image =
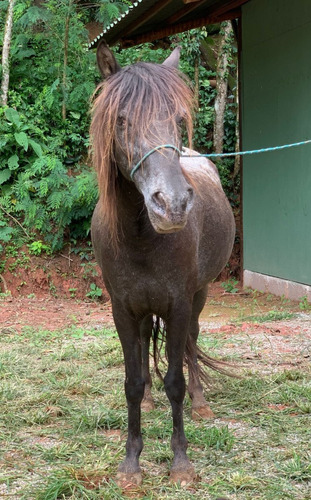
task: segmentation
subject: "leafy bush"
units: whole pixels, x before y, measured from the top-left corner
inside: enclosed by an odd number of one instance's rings
[[[54,148],[50,145],[39,129],[33,124],[28,124],[18,112],[12,108],[6,108],[4,112],[0,127],[1,137],[1,166],[0,175],[1,193],[0,202],[7,212],[13,214],[23,221],[23,226],[32,231],[39,232],[51,246],[53,250],[61,247],[66,229],[69,228],[71,235],[76,238],[84,237],[88,234],[90,217],[94,208],[97,197],[97,188],[94,174],[88,166],[82,165],[69,169],[65,158],[62,162],[63,150],[58,156],[56,152],[58,142],[57,137],[49,136],[48,140],[54,140]],[[13,229],[9,232],[4,233],[6,237],[13,233]]]
[[[9,99],[10,107],[0,109],[0,239],[4,242],[23,234],[38,241],[38,234],[55,250],[61,248],[65,235],[83,239],[88,233],[91,215],[97,199],[97,189],[94,174],[86,162],[89,139],[88,135],[90,98],[96,85],[95,54],[87,51],[87,35],[81,15],[76,10],[68,11],[72,4],[66,0],[49,0],[40,7],[30,6],[28,2],[17,2],[14,14],[14,31],[12,40],[10,86]],[[68,34],[68,52],[64,63],[65,17],[70,14],[70,30]]]

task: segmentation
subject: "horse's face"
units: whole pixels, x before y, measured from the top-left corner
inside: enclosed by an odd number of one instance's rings
[[[193,190],[184,177],[179,160],[179,153],[174,148],[163,148],[153,151],[153,148],[138,137],[134,138],[130,148],[132,152],[130,164],[128,156],[122,146],[126,142],[125,131],[130,129],[131,125],[130,120],[125,113],[118,117],[117,130],[117,139],[115,143],[115,158],[119,169],[124,177],[134,182],[138,190],[143,196],[151,224],[157,233],[170,233],[182,229],[186,224],[188,215],[193,205]],[[176,136],[174,132],[176,128],[166,116],[160,113],[156,121],[152,125],[152,129],[158,138],[158,146],[176,144]],[[133,169],[142,158],[150,153],[134,173]],[[177,146],[181,146],[179,140]]]
[[[188,215],[193,203],[193,190],[184,176],[179,160],[178,150],[181,146],[179,127],[180,117],[184,118],[188,132],[191,132],[192,94],[188,86],[176,70],[178,64],[180,49],[175,49],[166,61],[161,65],[139,63],[121,69],[112,53],[102,40],[97,50],[98,65],[106,82],[103,86],[103,90],[96,101],[91,130],[95,145],[95,162],[101,184],[101,189],[107,206],[115,201],[116,172],[121,173],[124,178],[134,183],[137,189],[143,196],[151,224],[158,233],[168,233],[178,231],[186,225]],[[156,148],[164,145],[172,145],[171,148]],[[117,165],[117,170],[112,169],[113,162]],[[139,168],[134,169],[140,161]]]

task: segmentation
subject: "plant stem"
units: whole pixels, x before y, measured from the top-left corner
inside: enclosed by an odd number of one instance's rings
[[[69,34],[70,18],[71,2],[68,8],[68,11],[65,22],[64,44],[64,49],[63,70],[63,94],[62,113],[62,117],[65,121],[66,117],[66,100],[67,80],[67,76],[68,56],[68,52]]]
[[[30,240],[31,238],[29,234],[28,234],[26,230],[16,218],[6,211],[2,205],[0,203],[0,209],[9,217],[17,224],[18,224],[23,231]]]

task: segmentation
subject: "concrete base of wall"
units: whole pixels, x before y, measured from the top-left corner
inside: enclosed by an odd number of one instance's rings
[[[249,287],[260,291],[266,293],[271,293],[278,296],[283,296],[286,298],[293,300],[298,300],[302,297],[306,296],[308,301],[311,302],[311,286],[306,285],[286,280],[279,278],[273,277],[250,271],[244,270],[243,276],[244,280],[244,287]]]

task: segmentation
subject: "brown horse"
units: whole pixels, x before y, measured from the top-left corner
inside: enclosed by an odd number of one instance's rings
[[[153,324],[153,314],[162,319],[166,327],[166,346],[168,369],[164,379],[165,389],[172,407],[173,429],[171,444],[174,456],[170,474],[172,481],[189,482],[195,477],[194,470],[186,454],[187,444],[183,424],[183,402],[185,394],[184,359],[188,361],[189,373],[188,391],[192,400],[193,415],[209,416],[211,412],[205,400],[199,374],[198,357],[214,368],[221,370],[221,366],[202,354],[196,346],[199,329],[198,319],[206,299],[208,283],[220,273],[231,253],[235,230],[232,211],[223,191],[216,167],[206,159],[180,156],[180,129],[182,121],[191,137],[193,96],[185,79],[176,69],[179,59],[179,49],[175,49],[163,64],[139,63],[121,69],[106,44],[102,41],[97,50],[98,64],[105,79],[94,105],[91,129],[95,165],[97,169],[100,197],[92,219],[92,239],[97,261],[101,267],[105,285],[111,297],[114,320],[123,349],[125,366],[125,390],[128,407],[128,434],[125,459],[119,467],[117,478],[119,483],[141,484],[139,457],[143,446],[141,432],[141,404],[152,403],[149,363],[149,345]]]

